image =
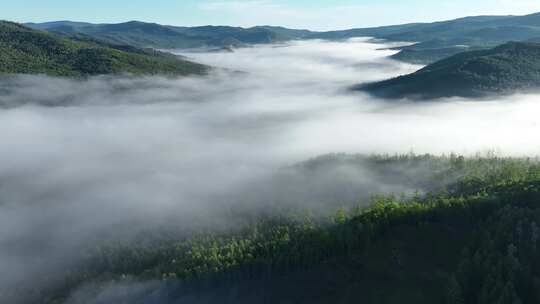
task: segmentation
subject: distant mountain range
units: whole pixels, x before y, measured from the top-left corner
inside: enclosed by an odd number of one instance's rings
[[[45,30],[61,35],[74,37],[89,37],[109,43],[134,46],[136,47],[166,49],[181,49],[211,47],[239,47],[254,44],[272,43],[305,38],[314,33],[306,30],[294,30],[281,27],[261,26],[249,28],[218,26],[184,27],[168,26],[151,23],[146,23],[135,21],[117,24],[95,24],[65,21],[57,21],[45,23],[28,23],[24,25],[36,29]]]
[[[437,62],[411,74],[384,81],[359,86],[358,89],[364,90],[374,95],[385,98],[432,99],[446,97],[483,97],[495,94],[508,94],[518,91],[538,91],[540,87],[540,43],[528,42],[511,42],[499,46],[494,49],[465,52]]]
[[[484,16],[468,17],[447,21],[428,23],[417,23],[393,26],[386,26],[382,27],[329,32],[314,34],[310,38],[335,39],[343,39],[361,36],[366,36],[393,41],[403,41],[418,42],[413,45],[400,48],[401,52],[393,57],[397,59],[415,63],[428,64],[455,54],[470,50],[490,48],[511,41],[525,41],[540,38],[540,12],[531,15],[521,16]]]
[[[43,74],[55,76],[78,76],[127,73],[136,75],[149,74],[176,75],[203,74],[210,68],[202,65],[186,61],[176,56],[152,50],[145,50],[130,46],[110,44],[87,37],[76,37],[66,38],[38,30],[31,29],[16,23],[0,21],[0,74]],[[74,25],[85,26],[81,23],[73,23]]]
[[[15,24],[4,22],[0,24],[0,72],[23,73],[42,73],[54,75],[89,75],[126,72],[137,74],[153,74],[162,73],[179,74],[202,73],[206,67],[178,59],[174,56],[142,48],[164,49],[217,48],[241,47],[256,44],[281,42],[300,39],[321,39],[338,40],[367,36],[390,41],[410,41],[416,44],[398,48],[399,52],[393,58],[405,61],[430,65],[415,73],[381,82],[363,85],[359,88],[376,95],[388,98],[434,98],[456,96],[477,97],[495,93],[506,93],[518,90],[531,90],[540,85],[540,13],[523,16],[479,16],[432,23],[421,23],[327,32],[316,32],[268,26],[247,28],[219,26],[185,27],[168,26],[135,21],[117,24],[93,24],[80,22],[62,21],[25,25],[35,30]]]
[[[236,47],[258,44],[281,42],[299,39],[320,39],[337,40],[367,36],[390,41],[400,41],[417,42],[413,45],[399,48],[400,52],[394,56],[395,59],[413,63],[428,64],[461,52],[489,48],[511,41],[526,41],[532,39],[540,39],[540,13],[523,16],[484,16],[468,17],[447,21],[428,23],[415,23],[400,25],[322,32],[290,29],[282,27],[262,26],[247,28],[220,26],[185,27],[169,26],[135,21],[116,24],[94,24],[78,22],[62,21],[43,23],[28,23],[27,26],[37,29],[46,30],[57,34],[74,37],[88,37],[114,44],[127,45],[146,48],[169,49],[175,48],[180,49],[209,47],[213,48]]]

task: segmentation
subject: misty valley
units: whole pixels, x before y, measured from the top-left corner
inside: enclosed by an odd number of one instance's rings
[[[0,21],[0,303],[75,304],[351,303],[540,304],[540,126],[539,122],[540,50],[540,14],[526,16],[472,17],[442,22],[323,32],[272,27],[180,27],[138,22],[99,24],[66,21],[22,24]],[[516,31],[516,39],[507,39],[509,31]]]

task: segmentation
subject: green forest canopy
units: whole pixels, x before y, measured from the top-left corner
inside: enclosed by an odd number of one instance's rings
[[[54,76],[83,76],[107,74],[162,75],[179,75],[202,74],[208,71],[208,67],[180,59],[179,57],[151,50],[144,50],[133,47],[112,45],[88,39],[74,39],[64,38],[45,32],[31,29],[15,23],[0,21],[0,74],[44,74]]]
[[[511,42],[492,49],[466,52],[455,55],[432,64],[414,73],[383,81],[360,86],[359,88],[375,95],[386,98],[399,98],[428,99],[457,96],[462,97],[482,97],[497,94],[509,94],[518,91],[536,91],[540,85],[540,44],[532,42]]]
[[[40,300],[34,303],[63,303],[70,293],[79,287],[93,282],[90,294],[98,294],[109,283],[134,284],[138,282],[162,282],[142,291],[117,295],[117,303],[142,303],[147,296],[161,290],[163,299],[170,302],[183,297],[203,303],[357,303],[486,303],[538,303],[540,299],[539,229],[540,165],[537,159],[519,159],[494,157],[466,158],[454,155],[444,157],[407,155],[403,156],[359,156],[355,159],[382,166],[401,165],[428,165],[434,168],[432,178],[447,176],[454,181],[436,191],[410,196],[374,196],[369,206],[346,209],[339,208],[332,217],[313,217],[308,213],[280,213],[255,219],[239,231],[204,232],[186,239],[155,241],[151,244],[139,241],[135,244],[113,242],[90,248],[80,254],[87,257],[82,266],[66,271],[64,278],[51,290],[26,290],[27,294],[34,294]],[[313,160],[317,163],[346,156],[338,156]]]

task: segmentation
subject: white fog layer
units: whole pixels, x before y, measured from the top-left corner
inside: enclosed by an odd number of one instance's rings
[[[379,191],[394,192],[414,190],[373,181],[362,170],[338,168],[327,175],[298,178],[294,192],[272,177],[283,168],[326,153],[455,153],[470,154],[494,150],[503,155],[537,155],[540,148],[538,116],[540,95],[518,95],[490,101],[475,101],[456,99],[431,102],[386,101],[348,90],[353,85],[397,76],[415,71],[421,67],[386,59],[396,51],[382,50],[388,46],[358,39],[347,42],[306,41],[276,46],[261,46],[236,50],[232,53],[195,53],[181,54],[195,61],[221,68],[207,76],[173,79],[158,77],[137,78],[104,76],[81,81],[39,76],[14,76],[0,79],[0,289],[11,288],[40,274],[76,262],[77,248],[114,230],[132,232],[137,228],[172,222],[185,228],[195,223],[219,226],[223,222],[236,220],[218,216],[232,202],[252,203],[256,206],[271,202],[302,204],[313,195],[334,197],[344,189],[342,182],[354,185],[376,183]],[[358,193],[350,192],[340,199],[350,199]]]

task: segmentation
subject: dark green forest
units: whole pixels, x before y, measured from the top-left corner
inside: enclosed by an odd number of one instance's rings
[[[54,76],[66,76],[75,77],[106,74],[161,75],[179,75],[202,74],[207,71],[208,67],[181,59],[175,56],[152,50],[138,49],[134,47],[108,44],[87,38],[73,39],[64,38],[45,32],[31,29],[15,23],[0,21],[0,74],[44,74]]]
[[[200,231],[182,238],[172,238],[155,231],[137,238],[136,242],[113,240],[90,246],[78,254],[85,260],[58,276],[53,275],[38,279],[48,283],[43,290],[21,283],[20,290],[2,291],[6,293],[24,293],[36,303],[65,303],[68,298],[76,303],[85,303],[93,298],[102,299],[92,303],[396,303],[478,304],[483,303],[538,303],[540,299],[539,229],[540,167],[538,159],[497,157],[493,155],[478,157],[414,155],[397,156],[360,156],[332,155],[315,159],[302,165],[310,167],[345,158],[350,162],[358,161],[382,168],[408,168],[411,175],[418,171],[418,183],[431,183],[434,191],[377,195],[354,206],[336,206],[332,215],[323,215],[311,210],[282,210],[248,217],[242,226],[219,231]],[[111,286],[123,286],[112,293]]]
[[[456,96],[474,98],[513,93],[517,91],[536,91],[540,83],[540,44],[532,42],[510,42],[492,49],[466,52],[455,55],[432,64],[414,73],[383,81],[360,86],[359,89],[364,90],[374,95],[386,98],[400,98],[431,99]]]

